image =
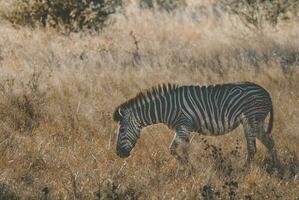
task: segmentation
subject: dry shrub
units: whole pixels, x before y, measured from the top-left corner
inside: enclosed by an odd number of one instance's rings
[[[143,8],[148,8],[155,9],[164,10],[169,12],[179,8],[183,8],[187,6],[187,4],[185,0],[140,0],[140,6]]]
[[[19,1],[13,1],[11,6],[6,12],[2,13],[3,17],[14,24],[28,25],[32,26],[39,25],[52,27],[59,28],[63,30],[72,31],[76,31],[81,30],[86,28],[91,29],[98,30],[102,28],[105,22],[111,14],[115,13],[122,5],[122,0],[106,0],[102,1],[90,0],[70,0],[66,1],[62,0],[29,0],[31,1],[24,0]]]
[[[290,20],[291,18],[298,17],[299,5],[298,0],[286,0],[288,1],[280,0],[222,0],[221,3],[229,13],[236,15],[241,19],[243,23],[250,27],[259,28],[264,25],[269,23],[274,26],[281,20]]]
[[[0,186],[0,199],[3,200],[16,200],[21,199],[15,195],[10,191],[7,190],[7,186],[2,184]]]

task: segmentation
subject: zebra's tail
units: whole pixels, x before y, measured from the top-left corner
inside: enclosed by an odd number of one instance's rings
[[[274,114],[273,110],[273,106],[271,106],[271,109],[269,113],[270,113],[270,117],[268,126],[267,131],[266,133],[269,134],[271,133],[273,126]]]

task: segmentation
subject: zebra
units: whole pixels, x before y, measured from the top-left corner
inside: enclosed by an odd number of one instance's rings
[[[116,108],[113,116],[114,120],[119,123],[116,146],[116,152],[119,157],[124,158],[129,156],[131,151],[134,147],[140,135],[141,129],[152,124],[162,123],[166,125],[176,133],[170,145],[170,153],[178,158],[188,161],[188,156],[190,139],[189,138],[191,132],[197,132],[204,135],[217,136],[226,134],[237,128],[242,123],[247,144],[247,158],[246,162],[251,162],[256,151],[256,139],[257,137],[275,158],[274,141],[270,135],[273,125],[273,108],[270,94],[264,88],[257,84],[250,82],[240,82],[238,83],[229,83],[203,86],[197,85],[189,85],[163,84],[139,93],[133,98],[120,105]],[[264,129],[264,122],[268,114],[270,115],[267,130]],[[180,144],[183,151],[183,157],[178,156],[177,149]]]

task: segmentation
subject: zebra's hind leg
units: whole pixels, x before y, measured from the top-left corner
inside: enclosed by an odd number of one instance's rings
[[[270,135],[266,133],[263,127],[263,123],[261,122],[258,127],[259,127],[259,131],[258,132],[257,137],[263,144],[268,150],[271,154],[272,158],[275,160],[277,160],[277,155],[276,150],[274,146],[274,142]]]
[[[249,121],[247,121],[243,124],[244,128],[245,136],[247,143],[247,153],[248,151],[246,165],[250,165],[254,157],[254,155],[256,151],[256,129],[254,125],[255,124]]]
[[[268,165],[268,169],[268,170],[272,171],[273,170],[277,170],[278,176],[282,178],[285,172],[285,171],[283,166],[279,160],[277,154],[274,142],[271,136],[265,132],[264,127],[263,129],[263,124],[262,122],[259,126],[259,131],[257,135],[257,137],[263,144],[268,150],[271,156],[270,162],[271,161],[270,165],[270,169]],[[268,164],[269,166],[269,163],[267,163]]]

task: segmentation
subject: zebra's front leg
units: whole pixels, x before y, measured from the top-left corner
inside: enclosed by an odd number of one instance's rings
[[[247,153],[248,151],[247,158],[247,162],[249,165],[252,161],[256,152],[256,138],[253,136],[248,136],[246,137],[247,143]]]
[[[170,146],[170,151],[172,155],[176,156],[176,159],[183,163],[187,163],[189,158],[189,131],[187,131],[187,129],[182,128],[177,130],[174,138]],[[183,156],[180,156],[177,152],[178,145],[179,146],[181,146],[183,151]]]
[[[178,146],[178,139],[176,135],[175,135],[171,143],[170,147],[170,151],[171,155],[178,156],[177,150]]]

